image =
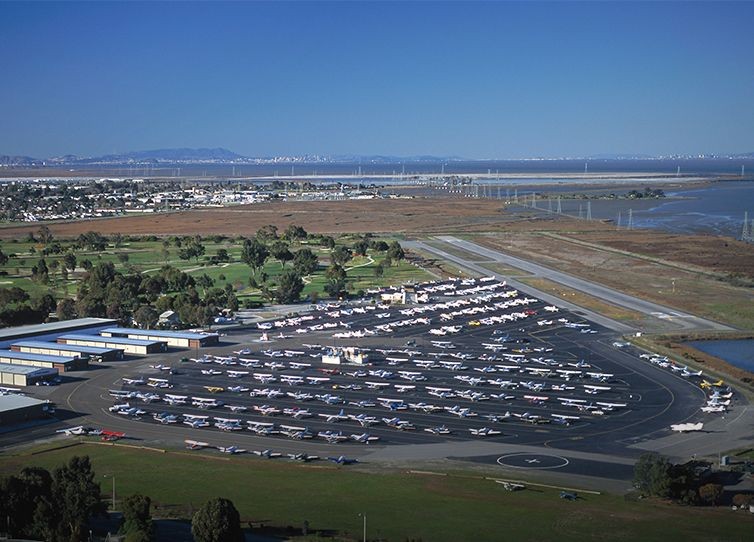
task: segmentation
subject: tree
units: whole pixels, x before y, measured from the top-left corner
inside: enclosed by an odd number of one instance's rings
[[[196,542],[239,542],[243,540],[243,534],[240,524],[240,516],[232,501],[224,498],[216,498],[205,503],[194,515],[192,519],[192,534]]]
[[[60,321],[73,319],[77,317],[75,302],[73,299],[68,298],[64,298],[58,302],[56,309],[57,316]]]
[[[0,266],[1,266],[5,265],[8,261],[9,260],[9,256],[7,255],[0,249]]]
[[[281,263],[281,267],[284,267],[286,262],[291,261],[294,257],[290,251],[287,244],[281,241],[277,241],[271,245],[270,250],[270,254]]]
[[[221,263],[230,261],[230,257],[227,250],[228,249],[220,248],[217,251],[217,252],[215,257],[217,262],[221,262]]]
[[[333,262],[334,263],[342,267],[352,258],[352,254],[351,250],[346,247],[341,245],[336,248],[332,251],[331,257]]]
[[[143,305],[137,309],[134,314],[134,319],[139,326],[144,329],[151,329],[158,323],[159,315],[153,307],[149,305]]]
[[[320,241],[320,245],[324,247],[329,249],[333,249],[335,246],[335,241],[333,237],[329,236],[322,236]]]
[[[214,286],[215,282],[210,276],[205,273],[196,279],[196,285],[202,288],[203,292],[206,294],[208,289]]]
[[[47,225],[41,225],[38,231],[38,237],[40,242],[46,245],[50,243],[53,239],[53,235],[50,229]]]
[[[402,248],[398,241],[394,241],[390,243],[387,253],[387,256],[393,261],[399,261],[405,259],[405,253]]]
[[[382,264],[379,264],[374,267],[373,272],[374,276],[377,278],[383,277],[384,273],[384,268]]]
[[[123,264],[127,263],[130,259],[128,254],[123,252],[117,254],[117,259]]]
[[[634,486],[644,494],[649,496],[670,497],[671,493],[671,488],[673,480],[671,474],[671,464],[668,459],[655,453],[644,453],[638,460],[634,468]]]
[[[63,263],[65,267],[71,271],[74,271],[76,267],[77,261],[76,255],[72,252],[67,252],[63,257]]]
[[[80,540],[83,527],[89,517],[99,513],[104,513],[105,509],[101,497],[99,484],[94,481],[94,474],[89,457],[73,456],[67,465],[56,468],[53,474],[52,489],[52,501],[59,513],[62,526],[65,533],[70,535],[71,540]]]
[[[389,249],[389,245],[384,241],[382,240],[378,240],[380,241],[371,241],[370,244],[370,248],[377,251],[381,252],[385,252]]]
[[[263,266],[270,253],[266,246],[257,239],[250,240],[246,239],[243,244],[241,255],[241,260],[251,268],[254,275],[256,275],[257,271]]]
[[[32,280],[39,282],[43,284],[47,284],[49,280],[49,273],[47,265],[44,259],[40,259],[37,264],[33,265],[31,270]]]
[[[723,493],[723,486],[719,484],[711,483],[700,486],[698,491],[701,501],[709,505],[717,505]]]
[[[266,225],[259,229],[256,234],[257,239],[261,241],[267,241],[274,240],[278,238],[278,230],[277,226],[273,225]]]
[[[294,269],[287,269],[280,276],[275,296],[278,303],[290,303],[298,301],[301,293],[303,291],[304,285],[300,275]]]
[[[366,256],[370,244],[368,240],[364,239],[361,239],[353,244],[353,252],[357,255]]]
[[[318,258],[309,248],[304,248],[296,252],[293,261],[293,267],[302,276],[308,275],[314,272],[317,268],[319,263]]]
[[[290,242],[304,240],[309,236],[303,227],[292,224],[288,226],[283,234],[283,238]]]
[[[343,267],[337,264],[332,264],[327,270],[325,275],[327,280],[325,286],[325,290],[331,297],[339,297],[345,289],[347,276]]]
[[[127,497],[122,501],[123,523],[120,529],[121,533],[126,535],[126,541],[150,540],[153,526],[150,512],[151,500],[147,495],[135,494]]]

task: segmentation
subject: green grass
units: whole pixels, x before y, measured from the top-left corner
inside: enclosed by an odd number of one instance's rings
[[[30,254],[32,247],[39,251],[43,246],[35,243],[21,242],[14,243],[6,242],[0,248],[7,254],[17,254],[5,265],[0,268],[8,274],[0,277],[0,287],[19,286],[34,297],[50,291],[58,298],[75,296],[78,280],[82,273],[80,265],[86,258],[96,264],[102,262],[112,262],[119,271],[125,272],[128,265],[143,273],[155,272],[167,263],[195,277],[206,274],[216,281],[216,287],[223,287],[227,284],[233,285],[241,302],[247,299],[263,301],[259,290],[249,287],[250,268],[240,261],[241,246],[231,241],[216,243],[209,240],[204,240],[205,254],[198,262],[193,260],[185,261],[178,257],[178,248],[171,246],[166,260],[162,252],[162,240],[126,242],[121,246],[108,245],[104,251],[76,251],[79,272],[69,273],[69,279],[64,281],[60,272],[50,273],[50,282],[46,285],[31,281],[31,269],[40,259],[39,253]],[[374,267],[384,259],[384,254],[370,252],[373,262],[363,257],[357,257],[347,263],[346,267],[366,265],[349,270],[348,275],[353,292],[377,286],[396,285],[412,281],[431,280],[432,275],[405,262],[401,262],[385,268],[383,276],[378,278],[374,277]],[[311,282],[305,286],[304,296],[317,292],[318,298],[326,298],[324,273],[330,262],[330,251],[316,244],[292,244],[293,252],[305,246],[313,250],[320,260],[320,268],[310,277]],[[209,265],[203,259],[215,255],[220,248],[226,249],[232,261],[227,264]],[[284,270],[277,260],[269,258],[262,270],[273,280]],[[45,256],[48,268],[53,261],[59,261],[62,268],[62,254]],[[352,245],[352,237],[345,236],[338,240],[339,244]],[[128,254],[128,261],[126,265],[118,259],[118,254]],[[64,252],[69,244],[63,241]],[[290,261],[285,268],[291,268]]]
[[[51,468],[64,462],[74,455],[90,455],[99,479],[105,474],[115,474],[120,497],[139,491],[151,496],[157,505],[157,515],[166,509],[185,516],[207,499],[219,496],[230,498],[238,508],[244,521],[259,521],[278,526],[301,526],[307,519],[312,529],[334,529],[358,539],[361,531],[360,512],[368,515],[369,537],[400,541],[411,538],[429,541],[490,540],[639,540],[643,541],[696,540],[749,540],[754,523],[751,517],[724,509],[687,508],[650,501],[632,502],[610,495],[585,495],[583,500],[572,502],[559,499],[557,490],[531,489],[514,493],[505,492],[499,485],[476,476],[424,476],[384,470],[377,474],[321,465],[302,465],[251,458],[211,458],[183,453],[163,453],[119,447],[83,445],[31,455],[0,455],[0,473],[10,474],[29,464]],[[102,479],[103,494],[109,494],[109,480]]]

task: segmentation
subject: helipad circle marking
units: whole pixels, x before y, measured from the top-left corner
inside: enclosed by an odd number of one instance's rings
[[[521,469],[544,470],[562,468],[569,464],[569,460],[565,457],[547,454],[539,454],[520,452],[500,456],[496,461],[499,465],[507,467]],[[520,458],[525,464],[518,465],[506,460],[512,458]],[[557,463],[548,465],[547,462],[552,462],[557,459]]]

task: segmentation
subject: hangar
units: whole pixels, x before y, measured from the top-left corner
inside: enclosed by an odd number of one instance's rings
[[[21,395],[12,394],[0,396],[0,426],[8,426],[33,420],[43,418],[48,410],[49,406],[47,402],[28,397]]]
[[[104,337],[120,337],[132,339],[164,341],[170,346],[176,347],[193,348],[215,345],[219,344],[219,335],[216,333],[201,333],[158,330],[144,330],[132,328],[111,327],[100,330],[100,334]]]
[[[2,329],[0,329],[0,348],[8,348],[12,343],[26,339],[54,341],[57,336],[66,333],[70,333],[78,331],[89,330],[96,332],[100,329],[113,326],[117,321],[112,319],[98,318],[80,318],[76,319],[42,324],[19,326]]]
[[[10,349],[14,351],[58,356],[79,357],[88,357],[92,360],[101,361],[110,361],[123,359],[124,352],[123,348],[109,348],[89,346],[63,345],[55,342],[39,341],[19,341],[11,345]]]
[[[126,354],[144,355],[163,352],[167,351],[167,341],[161,340],[144,340],[113,337],[102,337],[94,335],[76,334],[68,334],[57,337],[57,342],[61,344],[107,348],[115,348],[122,349]]]
[[[38,382],[52,379],[58,375],[58,371],[54,369],[33,367],[21,365],[16,365],[0,363],[0,383],[4,386],[12,385],[13,386],[27,386],[34,385]]]
[[[88,358],[73,357],[67,356],[58,356],[11,351],[12,350],[0,350],[0,363],[15,365],[55,369],[61,372],[86,369],[88,366]]]

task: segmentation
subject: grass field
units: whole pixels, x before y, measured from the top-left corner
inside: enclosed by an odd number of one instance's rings
[[[51,468],[64,462],[74,455],[90,455],[105,495],[109,493],[110,481],[101,477],[106,474],[116,476],[119,499],[137,491],[151,496],[156,505],[155,516],[165,515],[186,517],[207,499],[217,496],[230,497],[240,511],[243,521],[263,522],[267,525],[300,527],[307,519],[312,530],[329,529],[360,540],[362,521],[358,513],[368,514],[369,539],[442,541],[493,540],[628,540],[632,541],[709,540],[749,540],[754,526],[754,518],[725,509],[686,508],[652,501],[629,502],[620,497],[608,495],[586,495],[576,503],[559,499],[557,489],[533,489],[512,493],[491,481],[473,475],[430,476],[388,471],[377,473],[362,472],[350,467],[303,465],[249,458],[212,458],[186,453],[165,453],[93,444],[53,450],[33,455],[0,455],[0,473],[9,474],[31,464]]]
[[[4,242],[0,248],[7,254],[15,254],[0,270],[7,274],[0,277],[0,287],[21,287],[33,297],[51,291],[58,298],[75,296],[77,280],[85,273],[80,266],[81,262],[88,259],[94,264],[111,261],[121,272],[129,270],[145,274],[156,272],[164,265],[169,264],[195,277],[206,274],[215,280],[215,286],[223,287],[227,284],[233,285],[239,299],[262,300],[259,290],[249,287],[250,268],[240,260],[241,245],[230,240],[218,243],[208,239],[203,242],[206,257],[214,256],[219,249],[226,249],[232,262],[212,265],[202,260],[181,260],[178,256],[178,248],[171,246],[164,252],[162,241],[149,241],[127,242],[118,247],[111,245],[101,252],[79,250],[75,252],[79,266],[65,281],[60,271],[63,254],[45,256],[45,260],[49,269],[56,260],[59,267],[57,271],[50,270],[48,286],[31,280],[31,269],[40,259],[38,252],[42,245],[25,242]],[[384,260],[384,254],[370,251],[371,259],[356,258],[347,264],[345,268],[354,267],[347,272],[354,292],[366,288],[433,279],[431,274],[404,261],[385,268],[382,277],[375,277],[373,269]],[[320,267],[309,279],[303,295],[315,293],[324,299],[325,271],[330,262],[330,250],[314,244],[295,244],[290,248],[293,252],[305,246],[313,250],[320,260]],[[262,270],[271,278],[280,274],[283,268],[280,263],[270,257]],[[355,239],[349,235],[338,240],[339,244],[350,245]],[[127,262],[121,261],[122,255],[128,256]]]

